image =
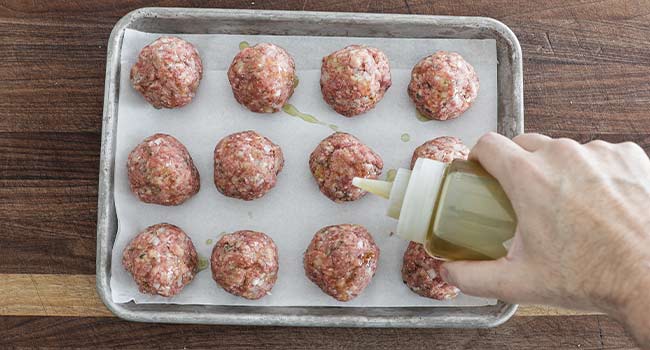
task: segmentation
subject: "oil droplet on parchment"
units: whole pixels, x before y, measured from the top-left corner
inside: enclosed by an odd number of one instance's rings
[[[416,117],[417,119],[422,122],[429,122],[433,120],[428,118],[422,114],[417,110],[415,111]]]
[[[201,271],[206,269],[209,267],[209,263],[208,259],[202,256],[199,256],[199,271]]]

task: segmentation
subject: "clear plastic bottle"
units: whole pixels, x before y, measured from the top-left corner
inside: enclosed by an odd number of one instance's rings
[[[417,160],[413,170],[399,169],[393,182],[355,178],[353,185],[390,200],[387,216],[398,219],[396,234],[404,239],[422,243],[430,255],[443,259],[454,260],[485,260],[496,259],[506,255],[509,243],[515,232],[517,220],[511,204],[497,180],[486,172],[478,163],[462,160],[455,160],[449,164],[422,158]]]

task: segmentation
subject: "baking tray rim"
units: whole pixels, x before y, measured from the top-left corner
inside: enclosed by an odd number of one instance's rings
[[[521,47],[514,33],[502,22],[486,17],[443,16],[387,14],[260,10],[246,10],[148,7],[133,10],[120,19],[113,28],[108,41],[103,114],[98,199],[97,247],[96,266],[96,287],[101,300],[114,315],[125,320],[141,322],[276,326],[341,327],[448,328],[486,328],[495,327],[502,324],[515,314],[518,305],[499,302],[491,307],[502,306],[496,315],[409,316],[391,315],[328,315],[241,313],[232,312],[212,313],[153,311],[135,311],[127,309],[125,305],[113,302],[110,290],[110,269],[111,237],[116,231],[116,223],[111,214],[111,205],[113,208],[114,128],[116,122],[121,48],[124,32],[133,21],[145,18],[222,17],[245,20],[297,20],[301,21],[357,23],[362,22],[366,24],[409,23],[464,26],[494,30],[506,40],[512,50],[511,67],[513,90],[514,117],[515,125],[512,131],[515,135],[523,132],[523,76]],[[393,311],[408,308],[314,307],[320,309],[389,309]],[[450,307],[450,309],[477,309],[482,307]],[[283,307],[282,309],[306,309],[311,307]],[[249,306],[227,306],[235,310]],[[437,311],[446,307],[434,307]]]

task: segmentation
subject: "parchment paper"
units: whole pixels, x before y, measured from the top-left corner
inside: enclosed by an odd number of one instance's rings
[[[308,157],[316,145],[333,131],[326,126],[311,124],[282,112],[270,115],[255,114],[240,106],[233,98],[226,72],[242,41],[251,43],[271,42],[284,47],[294,57],[300,82],[290,102],[298,109],[354,135],[381,155],[385,163],[384,176],[390,168],[408,167],[413,149],[431,138],[446,135],[459,136],[470,147],[483,133],[497,129],[496,45],[494,40],[390,39],[378,38],[205,35],[178,35],[196,45],[204,64],[204,76],[195,99],[186,107],[174,110],[155,110],[129,84],[129,71],[141,49],[161,35],[126,30],[122,48],[115,173],[115,201],[119,227],[112,255],[111,286],[113,301],[118,302],[233,305],[301,306],[467,306],[495,304],[495,300],[482,299],[461,295],[456,300],[440,302],[421,297],[410,291],[401,278],[402,257],[407,243],[389,235],[397,222],[385,216],[387,204],[383,199],[369,195],[355,202],[336,204],[320,193],[308,167]],[[212,279],[209,268],[200,272],[192,283],[173,299],[140,294],[135,283],[121,264],[122,251],[131,239],[147,226],[161,222],[173,223],[184,229],[192,239],[200,255],[208,259],[220,233],[248,229],[265,232],[273,238],[279,249],[279,277],[271,294],[256,302],[226,294]],[[372,233],[381,251],[377,272],[372,282],[360,296],[347,303],[339,302],[324,293],[304,276],[302,255],[316,231],[325,226],[340,223],[361,223]],[[167,207],[142,203],[129,191],[126,164],[128,153],[145,138],[157,132],[169,133],[179,139],[189,150],[201,175],[201,191],[181,206]],[[321,59],[326,55],[349,44],[365,44],[381,48],[389,56],[393,84],[377,107],[366,114],[350,119],[338,115],[322,100],[319,83]],[[442,122],[423,122],[417,119],[414,107],[406,93],[411,68],[419,59],[441,49],[457,51],[474,66],[480,78],[480,91],[474,106],[458,119]],[[282,147],[286,163],[275,188],[262,198],[251,202],[228,198],[218,193],[213,182],[213,151],[217,142],[227,134],[250,129],[256,130]],[[410,141],[402,142],[402,134],[409,134]]]

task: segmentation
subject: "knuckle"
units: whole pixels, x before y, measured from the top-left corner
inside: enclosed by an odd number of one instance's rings
[[[482,135],[477,142],[477,146],[480,145],[492,144],[493,143],[497,140],[498,136],[496,133],[492,132],[488,132],[488,133]]]
[[[566,138],[558,139],[553,141],[550,147],[550,151],[555,155],[569,161],[578,161],[586,159],[585,148],[581,144],[574,140]]]
[[[593,149],[610,149],[612,148],[612,144],[608,142],[601,140],[593,140],[586,144],[585,146]]]
[[[483,156],[487,156],[493,154],[495,149],[499,148],[499,137],[496,133],[492,132],[488,132],[480,137],[475,145],[471,151],[471,157],[475,157],[480,159]]]
[[[577,141],[567,138],[559,138],[552,143],[552,147],[560,151],[570,152],[575,151],[580,147],[580,145]]]
[[[617,145],[619,149],[626,153],[628,152],[633,153],[633,152],[640,153],[645,153],[644,149],[636,143],[631,141],[627,141]]]
[[[520,134],[515,136],[512,140],[516,142],[522,140],[524,140],[530,137],[535,134],[523,133],[525,134]]]

